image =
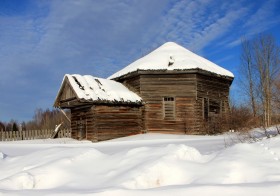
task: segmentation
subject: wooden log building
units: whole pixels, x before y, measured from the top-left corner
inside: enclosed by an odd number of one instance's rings
[[[55,101],[54,106],[62,109],[67,108],[71,110],[71,119],[72,137],[76,139],[86,139],[94,141],[100,141],[145,132],[152,132],[186,134],[202,134],[209,133],[205,128],[205,123],[210,123],[218,116],[227,116],[229,109],[229,104],[228,99],[230,86],[234,77],[232,73],[217,65],[197,55],[177,44],[173,42],[168,42],[142,58],[134,62],[111,76],[107,79],[98,78],[91,76],[69,75],[65,75],[62,84]]]

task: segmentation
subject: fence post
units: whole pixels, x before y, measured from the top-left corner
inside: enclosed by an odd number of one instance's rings
[[[31,138],[31,131],[33,130],[29,130],[28,132],[27,130],[27,137],[28,139],[26,140],[30,140]]]
[[[6,133],[6,141],[9,141],[10,139],[9,135],[10,136],[9,132],[11,132],[9,131],[7,132]]]
[[[18,132],[20,131],[15,131],[15,140],[19,140],[19,133]]]
[[[28,133],[26,129],[25,134],[25,140],[28,140]]]
[[[9,141],[10,139],[9,135],[10,137],[9,132],[11,131],[7,131],[5,137],[6,135],[6,141]]]

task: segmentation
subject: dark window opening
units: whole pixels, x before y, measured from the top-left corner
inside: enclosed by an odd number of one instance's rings
[[[214,100],[209,100],[209,113],[213,115],[221,113],[220,112],[220,101]]]
[[[174,101],[174,97],[164,97],[164,101]]]
[[[203,119],[207,121],[210,120],[211,120],[211,118],[215,117],[220,114],[221,110],[221,102],[219,100],[215,100],[207,98],[203,98],[203,105],[202,103],[203,111]]]

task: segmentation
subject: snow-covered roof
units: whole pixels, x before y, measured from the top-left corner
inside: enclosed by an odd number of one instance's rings
[[[67,78],[78,99],[82,101],[89,102],[112,102],[135,103],[141,103],[142,99],[135,93],[131,91],[126,87],[122,84],[118,82],[112,80],[95,77],[88,75],[83,76],[76,74],[71,75],[67,73],[64,77],[62,84],[62,86]]]
[[[145,56],[137,60],[121,70],[107,78],[112,79],[117,78],[132,72],[139,70],[187,70],[198,69],[214,73],[223,76],[234,77],[233,73],[196,54],[177,44],[173,42],[167,42],[152,52]]]

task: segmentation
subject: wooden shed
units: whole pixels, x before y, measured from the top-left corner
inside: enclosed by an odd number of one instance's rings
[[[136,134],[140,133],[143,129],[143,116],[142,99],[136,94],[120,83],[111,80],[99,78],[87,75],[86,76],[76,75],[78,74],[72,75],[67,74],[64,78],[62,84],[55,101],[54,106],[63,109],[67,108],[71,110],[71,130],[72,138],[82,140],[80,139],[85,139],[93,141],[99,141]]]
[[[85,138],[93,141],[97,141],[120,137],[143,132],[153,132],[185,134],[201,134],[210,133],[220,131],[208,125],[215,125],[220,117],[226,117],[229,112],[229,89],[234,77],[231,72],[197,55],[177,44],[173,42],[168,42],[147,55],[139,59],[106,79],[97,78],[92,76],[68,75],[65,76],[55,102],[54,107],[71,109],[71,125],[73,138],[81,139]]]

